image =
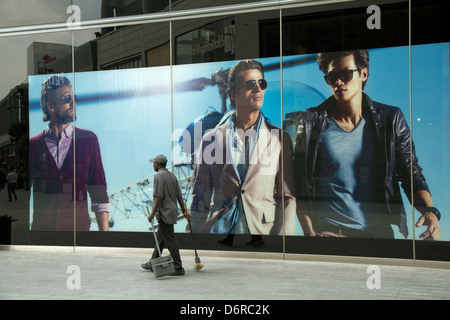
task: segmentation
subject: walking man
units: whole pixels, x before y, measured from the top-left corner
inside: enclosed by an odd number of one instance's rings
[[[12,195],[14,195],[15,200],[17,200],[17,196],[15,192],[17,180],[18,176],[17,177],[16,169],[15,169],[8,173],[7,178],[7,187],[9,200],[7,201],[12,201]]]
[[[184,275],[185,271],[182,265],[178,244],[175,237],[174,226],[177,222],[178,211],[177,202],[180,206],[183,213],[188,220],[190,218],[183,201],[180,187],[176,176],[166,168],[167,158],[163,155],[158,155],[153,159],[149,160],[153,165],[154,170],[157,172],[154,178],[153,193],[153,208],[148,220],[151,224],[156,214],[158,224],[157,239],[161,252],[166,245],[174,262],[175,272],[173,275]],[[146,263],[141,265],[142,268],[152,271],[150,260]],[[156,248],[152,255],[151,260],[159,257],[159,253]]]

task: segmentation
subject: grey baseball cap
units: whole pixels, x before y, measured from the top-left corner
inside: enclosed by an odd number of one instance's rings
[[[151,163],[157,162],[155,163],[159,163],[166,164],[167,162],[167,158],[163,154],[160,154],[158,155],[154,158],[149,160]]]

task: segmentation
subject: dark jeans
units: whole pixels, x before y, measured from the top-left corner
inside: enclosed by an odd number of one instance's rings
[[[168,246],[167,247],[174,262],[175,269],[182,269],[182,263],[179,250],[179,247],[175,237],[174,228],[174,224],[165,224],[162,220],[158,220],[158,230],[156,234],[157,240],[162,254],[162,252],[164,247]],[[157,248],[155,248],[152,255],[151,259],[157,258],[160,256]]]
[[[16,187],[16,183],[8,183],[7,187],[8,193],[9,201],[12,201],[12,195],[14,195],[15,200],[17,200],[17,196],[15,192]]]

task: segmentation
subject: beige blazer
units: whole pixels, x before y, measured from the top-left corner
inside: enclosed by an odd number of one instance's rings
[[[195,178],[191,208],[191,224],[194,232],[206,232],[218,217],[225,206],[240,197],[242,201],[250,234],[262,234],[291,235],[295,234],[296,214],[296,203],[293,176],[293,156],[292,143],[288,134],[283,131],[283,138],[284,148],[281,148],[281,129],[264,121],[259,131],[259,135],[253,151],[250,157],[249,166],[244,181],[240,181],[236,168],[231,159],[227,141],[228,122],[212,130],[204,135],[199,151],[195,173]],[[282,157],[284,162],[284,166],[280,166]]]

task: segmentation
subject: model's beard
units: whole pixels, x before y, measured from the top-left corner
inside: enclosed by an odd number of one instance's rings
[[[69,114],[63,115],[59,115],[57,119],[57,121],[63,124],[67,124],[76,120],[76,113],[74,112],[73,116]]]

